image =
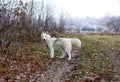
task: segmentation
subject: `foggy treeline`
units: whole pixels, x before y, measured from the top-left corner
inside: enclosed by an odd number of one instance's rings
[[[55,16],[55,10],[53,6],[49,4],[45,4],[44,0],[34,1],[36,0],[29,0],[29,2],[27,3],[25,3],[21,0],[0,0],[0,46],[1,48],[8,47],[13,41],[17,42],[22,41],[39,41],[40,37],[40,33],[43,29],[43,31],[56,32],[70,32],[93,31],[102,32],[104,31],[118,33],[120,32],[120,17],[115,17],[107,16],[99,20],[97,19],[93,20],[94,19],[89,18],[89,17],[84,20],[80,19],[71,18],[70,16],[63,13],[61,13],[57,19]],[[87,23],[86,21],[87,19]],[[91,19],[92,21],[91,23]],[[96,21],[97,20],[97,23]]]

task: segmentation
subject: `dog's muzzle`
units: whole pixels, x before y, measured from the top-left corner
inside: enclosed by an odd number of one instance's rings
[[[46,39],[42,39],[45,41],[46,41]]]

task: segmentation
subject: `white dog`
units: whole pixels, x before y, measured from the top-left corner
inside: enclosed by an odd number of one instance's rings
[[[45,40],[49,49],[50,52],[49,52],[52,59],[54,56],[54,50],[56,49],[60,49],[62,52],[62,56],[59,58],[64,58],[64,57],[67,52],[68,57],[69,56],[68,60],[71,60],[71,56],[72,44],[74,44],[80,48],[81,48],[81,41],[77,38],[59,38],[51,37],[48,33],[44,32],[42,32],[41,35],[41,39]]]

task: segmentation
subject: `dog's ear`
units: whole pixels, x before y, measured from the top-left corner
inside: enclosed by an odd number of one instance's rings
[[[45,33],[43,31],[40,33]]]
[[[47,30],[45,33],[48,34]]]

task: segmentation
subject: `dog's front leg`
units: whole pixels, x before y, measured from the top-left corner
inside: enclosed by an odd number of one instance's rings
[[[53,43],[51,42],[50,41],[48,45],[50,57],[53,58],[54,58],[54,52]]]
[[[54,49],[52,48],[50,48],[50,54],[51,58],[54,58]]]

